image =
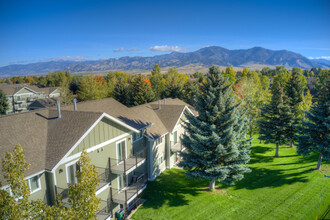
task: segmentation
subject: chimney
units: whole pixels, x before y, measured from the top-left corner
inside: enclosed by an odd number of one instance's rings
[[[164,96],[164,104],[166,104],[166,98]]]
[[[74,111],[77,111],[77,99],[75,98],[74,97],[73,102]]]
[[[60,105],[60,101],[58,100],[56,100],[57,107],[58,115],[58,119],[62,118],[61,117],[61,112]]]
[[[158,101],[158,109],[160,110],[161,109],[160,98]]]

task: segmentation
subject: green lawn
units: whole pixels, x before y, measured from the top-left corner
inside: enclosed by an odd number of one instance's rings
[[[314,170],[316,166],[317,155],[305,158],[296,155],[296,150],[285,146],[280,148],[280,158],[274,158],[274,145],[259,144],[259,140],[254,140],[252,151],[252,160],[250,161],[251,173],[245,175],[245,179],[233,186],[226,186],[220,183],[216,185],[221,189],[214,192],[209,192],[207,188],[208,182],[185,178],[183,169],[175,169],[167,170],[160,175],[154,182],[150,182],[142,197],[147,200],[132,217],[132,219],[204,219],[277,219],[315,219],[323,182],[324,182],[323,197],[319,212],[319,216],[323,216],[330,204],[330,178],[323,178],[324,173],[330,174],[330,164],[323,162],[321,171]],[[330,219],[329,215],[324,219]]]

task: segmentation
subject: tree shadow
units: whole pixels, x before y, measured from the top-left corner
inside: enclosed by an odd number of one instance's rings
[[[256,146],[251,148],[251,154],[250,152],[251,159],[249,163],[249,164],[260,163],[264,163],[271,162],[275,159],[274,158],[273,156],[265,156],[264,154],[269,151],[271,151],[274,149],[270,147],[258,146]]]
[[[171,169],[164,172],[153,182],[149,182],[147,188],[141,196],[146,199],[146,201],[143,206],[146,208],[151,208],[156,209],[161,207],[165,204],[168,204],[168,206],[175,207],[187,205],[189,204],[189,200],[186,199],[186,195],[198,196],[202,191],[201,187],[205,186],[208,184],[204,181],[187,178],[184,174],[183,170]]]
[[[313,168],[305,169],[301,171],[290,173],[288,173],[288,170],[298,170],[297,168],[289,169],[280,169],[274,170],[265,168],[261,168],[251,167],[251,173],[246,174],[244,179],[240,181],[233,186],[232,186],[235,190],[242,189],[254,190],[255,189],[269,187],[279,187],[284,185],[288,185],[300,182],[304,183],[309,181],[305,175],[303,175],[316,170]],[[221,186],[224,188],[232,187],[227,185]]]

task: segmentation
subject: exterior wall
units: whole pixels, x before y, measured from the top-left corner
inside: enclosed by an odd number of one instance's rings
[[[147,143],[147,139],[144,137],[141,139],[133,142],[133,152],[134,154],[140,152],[145,149]]]
[[[177,162],[177,153],[171,153],[170,160],[170,168],[172,168]]]
[[[166,167],[166,160],[165,141],[165,136],[162,136],[164,137],[160,137],[164,140],[160,144],[156,146],[156,142],[154,141],[152,146],[152,159],[153,157],[152,164],[153,169],[152,174],[152,178],[154,178],[158,176]],[[163,162],[160,164],[157,163],[158,159],[158,158],[163,157]]]
[[[109,120],[110,119],[103,118],[93,129],[76,148],[70,155],[70,156],[76,154],[80,152],[84,149],[87,149],[109,140],[129,132],[129,130]],[[127,144],[127,146],[129,146],[128,152],[132,151],[131,150],[131,144]]]
[[[114,162],[117,157],[116,150],[116,141],[109,144],[98,149],[88,153],[88,154],[91,159],[91,163],[98,167],[105,169],[105,168],[109,168],[109,164],[108,162],[109,157],[112,158],[111,162]],[[68,187],[67,176],[67,171],[66,167],[71,164],[78,161],[79,158],[66,162],[68,163],[62,164],[55,170],[57,186],[61,188],[66,188]],[[130,155],[131,148],[131,140],[128,139],[132,137],[129,133],[123,138],[119,141],[126,140],[127,152],[127,156],[128,158],[131,154]],[[117,176],[113,175],[112,177],[111,175],[111,183],[112,187],[118,188],[117,180]]]
[[[43,173],[39,176],[40,180],[40,183],[41,189],[36,191],[32,193],[31,194],[29,198],[31,200],[35,200],[40,199],[44,201],[44,203],[48,203],[47,188],[48,190],[46,182],[46,177],[45,173]]]
[[[53,98],[60,97],[61,93],[60,95],[60,91],[61,90],[58,89],[54,90],[50,95],[49,93],[49,98]]]

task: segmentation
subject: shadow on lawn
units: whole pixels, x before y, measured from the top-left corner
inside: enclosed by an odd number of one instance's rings
[[[289,171],[286,169],[281,169],[273,170],[265,168],[251,168],[251,173],[246,174],[244,179],[234,185],[234,189],[241,189],[243,188],[252,190],[254,189],[268,187],[280,187],[280,186],[293,184],[299,182],[307,182],[308,180],[304,174],[308,173],[314,170],[313,168],[307,169],[298,172],[290,173],[286,173]],[[225,188],[230,187],[228,186],[224,186]],[[295,169],[289,169],[292,170],[297,170]]]
[[[273,156],[265,156],[264,154],[269,151],[271,151],[274,149],[270,147],[258,146],[256,146],[251,148],[251,152],[250,157],[251,155],[251,159],[249,163],[249,164],[260,163],[264,163],[271,162],[275,159],[274,158]]]
[[[172,169],[162,173],[154,182],[149,182],[143,196],[146,200],[143,206],[146,208],[151,208],[155,209],[159,208],[165,204],[165,203],[172,207],[188,205],[190,200],[185,199],[186,195],[197,196],[204,190],[200,188],[207,186],[207,182],[192,179],[188,179],[184,174],[183,170],[178,171],[177,169]]]

